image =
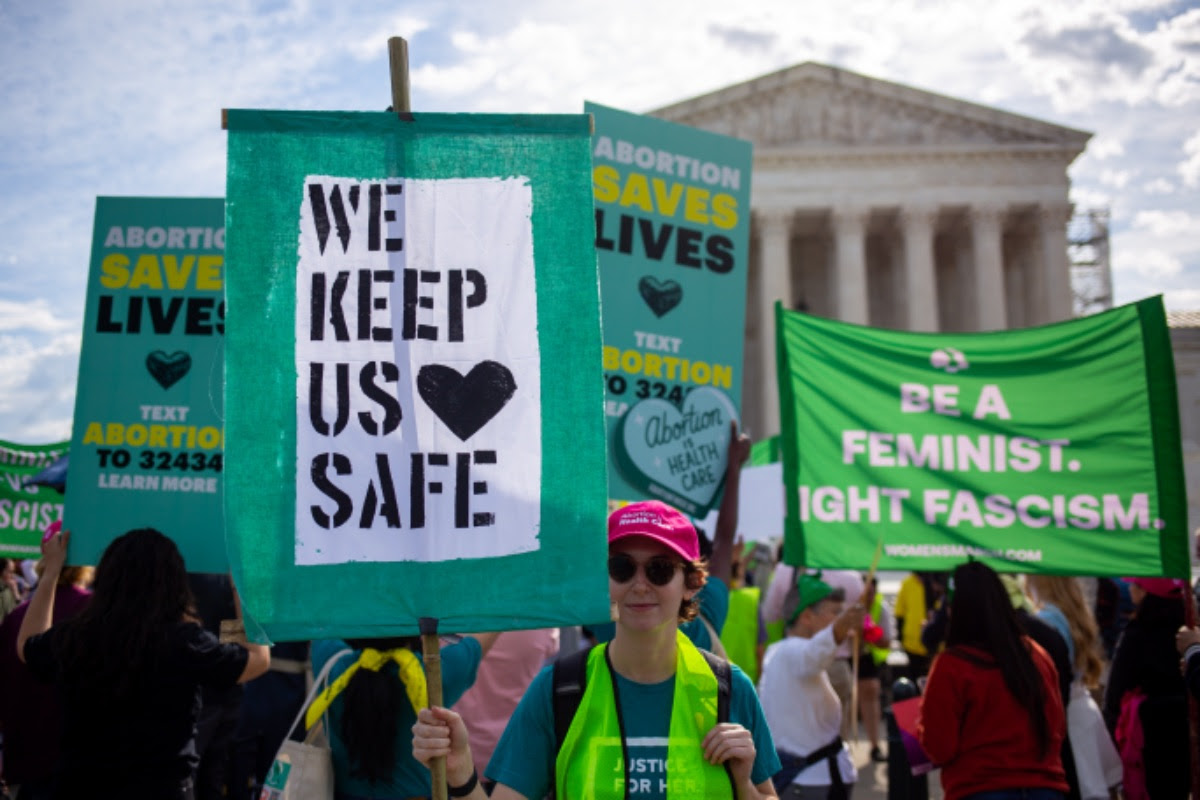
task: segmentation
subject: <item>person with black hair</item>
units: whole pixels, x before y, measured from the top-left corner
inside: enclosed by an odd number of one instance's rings
[[[307,713],[306,722],[309,728],[327,711],[328,723],[326,730],[330,741],[335,775],[335,799],[340,800],[366,800],[373,798],[429,797],[431,790],[429,771],[413,758],[411,729],[418,710],[428,704],[420,637],[388,637],[315,641],[312,646],[313,672],[318,673],[331,658],[338,658],[330,672],[328,688],[318,696]],[[470,634],[440,649],[444,704],[451,706],[473,685],[480,662],[500,634]],[[353,654],[337,656],[349,647]]]
[[[1106,722],[1117,741],[1124,765],[1124,788],[1127,797],[1147,796],[1153,800],[1168,800],[1187,797],[1189,789],[1189,750],[1186,691],[1175,643],[1176,632],[1185,622],[1184,602],[1191,598],[1187,583],[1179,578],[1125,578],[1136,608],[1115,649],[1107,683],[1103,710]],[[1138,728],[1143,742],[1136,741]]]
[[[986,793],[989,798],[1022,798],[1026,800],[1058,800],[1070,790],[1060,755],[1066,725],[1057,672],[1049,655],[1021,631],[1007,593],[997,574],[980,561],[959,565],[953,574],[946,648],[933,662],[921,703],[918,739],[932,761],[942,767],[941,779],[946,800]]]
[[[56,798],[156,798],[192,800],[192,774],[196,767],[195,732],[202,685],[220,689],[253,679],[269,668],[268,647],[255,644],[224,644],[200,626],[182,557],[174,542],[153,528],[132,530],[110,542],[97,565],[92,599],[76,617],[53,625],[53,590],[66,559],[69,532],[63,531],[43,544],[44,572],[18,633],[17,655],[36,676],[59,684],[65,713]]]

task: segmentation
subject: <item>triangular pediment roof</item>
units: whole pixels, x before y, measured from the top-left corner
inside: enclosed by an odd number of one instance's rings
[[[1092,134],[1029,117],[812,62],[808,62],[652,111],[652,116],[752,141],[757,148],[886,149],[914,150],[979,148],[1058,149],[1072,152],[1071,157],[1082,151]]]

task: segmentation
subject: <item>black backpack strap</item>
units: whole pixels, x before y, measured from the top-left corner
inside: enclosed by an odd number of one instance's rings
[[[717,724],[729,722],[730,714],[730,702],[732,687],[731,669],[729,661],[703,648],[698,648],[708,664],[716,679],[718,692],[717,703]],[[727,760],[723,765],[730,782],[732,797],[737,797],[737,789],[729,762]]]
[[[560,750],[582,698],[586,684],[587,663],[591,648],[587,648],[570,653],[557,659],[552,668],[552,702],[555,730],[556,754]]]
[[[579,708],[586,684],[587,663],[591,650],[590,646],[562,656],[555,660],[552,669],[552,705],[555,733],[555,756],[560,751],[575,714]],[[550,790],[548,795],[552,800],[556,795],[556,761],[551,759]]]
[[[698,648],[705,658],[717,681],[718,697],[717,720],[718,724],[728,722],[730,717],[731,679],[731,669],[729,661],[714,654],[706,649]]]

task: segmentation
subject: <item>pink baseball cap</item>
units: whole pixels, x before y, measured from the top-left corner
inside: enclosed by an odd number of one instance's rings
[[[661,501],[651,500],[629,504],[611,513],[608,519],[608,544],[629,536],[642,536],[660,542],[689,562],[700,558],[698,537],[694,526],[682,513]]]
[[[1187,585],[1182,579],[1135,577],[1129,577],[1122,580],[1137,586],[1147,593],[1166,598],[1173,597],[1181,597]]]

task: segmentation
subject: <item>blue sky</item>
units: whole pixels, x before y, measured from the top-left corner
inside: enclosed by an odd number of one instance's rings
[[[138,0],[0,0],[0,177],[6,190],[0,196],[0,439],[28,443],[66,439],[70,431],[95,196],[223,196],[225,136],[219,125],[221,108],[381,110],[390,103],[386,40],[396,34],[409,41],[413,108],[428,111],[579,112],[585,99],[633,111],[643,111],[810,60],[1094,132],[1088,151],[1072,165],[1073,198],[1080,207],[1111,206],[1115,295],[1120,303],[1163,292],[1169,309],[1200,309],[1200,4],[1138,0],[920,2],[916,0],[859,0],[842,7],[802,0],[733,3],[692,0],[581,2],[362,2]]]

